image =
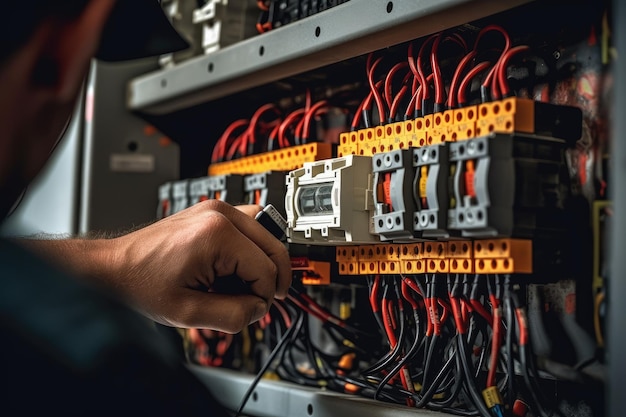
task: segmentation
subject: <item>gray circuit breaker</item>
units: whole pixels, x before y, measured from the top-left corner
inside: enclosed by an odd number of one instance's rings
[[[195,178],[190,180],[189,187],[190,205],[193,205],[199,202],[212,198],[212,192],[211,187],[212,181],[211,177],[203,177]]]
[[[567,184],[563,182],[565,168],[563,155],[566,144],[564,140],[534,135],[510,134],[491,134],[489,135],[450,144],[450,163],[454,165],[452,180],[453,191],[449,213],[449,229],[460,230],[464,237],[511,236],[515,237],[554,236],[561,234],[565,228],[564,203],[567,193]]]
[[[243,204],[245,200],[243,192],[243,176],[236,174],[228,174],[224,175],[210,176],[210,198],[212,198],[223,201],[233,205]]]
[[[416,209],[414,200],[412,196],[412,186],[414,175],[412,150],[399,150],[373,155],[372,162],[374,177],[373,187],[374,215],[374,232],[379,235],[381,241],[403,241],[412,240],[414,236],[413,225],[413,215]]]
[[[344,157],[306,163],[302,168],[289,172],[286,179],[287,189],[285,203],[288,225],[287,234],[289,242],[294,243],[324,245],[363,244],[379,242],[378,236],[373,233],[372,215],[373,209],[372,194],[372,158],[368,156],[349,155]]]
[[[159,203],[158,203],[156,219],[158,220],[170,215],[172,210],[172,182],[167,182],[159,186],[158,193]]]
[[[178,212],[183,210],[189,206],[189,196],[188,192],[189,180],[179,180],[172,183],[172,207],[171,214],[174,214]]]
[[[244,184],[245,202],[249,204],[258,204],[262,206],[272,204],[283,217],[286,217],[284,205],[285,197],[285,183],[287,173],[282,171],[270,171],[262,173],[248,175],[244,177]]]
[[[450,196],[448,184],[449,180],[449,144],[445,143],[413,149],[413,165],[415,169],[415,176],[413,184],[413,195],[417,208],[414,214],[413,226],[417,236],[429,239],[434,238],[447,238],[451,236],[448,230],[448,212]]]

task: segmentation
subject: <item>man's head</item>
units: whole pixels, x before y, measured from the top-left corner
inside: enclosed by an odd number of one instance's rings
[[[49,156],[72,112],[91,58],[95,56],[106,61],[118,61],[157,55],[186,48],[187,44],[170,25],[156,0],[29,0],[8,2],[2,7],[4,24],[0,26],[0,220],[4,218],[21,192],[39,171]]]
[[[4,217],[21,192],[43,166],[72,112],[91,59],[98,47],[102,30],[114,4],[114,0],[65,0],[61,2],[46,0],[32,0],[27,2],[8,2],[3,8],[6,24],[2,26],[0,61],[0,218]]]

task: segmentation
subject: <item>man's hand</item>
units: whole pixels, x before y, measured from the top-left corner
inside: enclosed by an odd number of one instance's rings
[[[61,263],[80,275],[96,278],[125,297],[139,310],[157,322],[177,327],[208,328],[232,333],[237,332],[266,314],[275,298],[284,298],[291,283],[291,272],[289,255],[284,245],[252,218],[261,208],[257,206],[234,206],[215,200],[205,201],[139,230],[114,239],[81,242],[95,247],[85,249],[82,265],[74,265],[71,260],[61,258]],[[213,291],[217,276],[243,280],[248,287],[246,293],[228,294]],[[55,247],[46,251],[53,259],[65,255]]]

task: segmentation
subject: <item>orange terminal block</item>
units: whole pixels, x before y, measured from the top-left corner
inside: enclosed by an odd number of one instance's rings
[[[394,122],[396,123],[391,123],[385,126],[385,137],[384,141],[386,145],[386,151],[390,151],[400,149],[404,149],[408,147],[407,140],[405,132],[405,122]]]
[[[439,241],[428,241],[423,244],[424,251],[423,252],[423,258],[428,259],[445,259],[447,254],[447,242]]]
[[[361,274],[359,268],[359,262],[357,261],[338,261],[338,270],[340,275],[359,275]]]
[[[418,147],[427,146],[427,134],[425,124],[425,120],[422,116],[418,118],[414,119],[414,127],[413,129],[415,137],[414,145],[412,146]]]
[[[407,120],[403,122],[404,126],[404,136],[407,148],[419,146],[419,142],[417,133],[415,129],[415,124],[414,120]]]
[[[439,144],[448,141],[454,141],[453,135],[456,136],[456,133],[454,131],[454,119],[452,110],[448,110],[433,114],[433,124],[430,135],[432,138],[431,144]]]
[[[410,244],[404,244],[400,245],[400,260],[417,260],[422,259],[423,243],[412,243]]]
[[[374,129],[372,128],[365,128],[357,131],[357,151],[358,155],[367,156],[371,156],[378,151],[378,143],[376,139]]]
[[[448,241],[447,248],[446,257],[449,258],[472,259],[473,255],[473,242],[466,240],[458,240],[456,241]]]
[[[449,273],[474,273],[475,268],[474,267],[474,263],[473,259],[467,258],[450,258],[449,261]]]
[[[476,137],[476,123],[478,116],[478,106],[473,106],[454,110],[454,114],[456,135],[455,140],[458,141],[470,139]]]
[[[359,248],[356,246],[337,246],[336,249],[336,261],[358,261],[359,257]]]
[[[382,274],[397,274],[401,272],[401,267],[399,259],[394,261],[390,260],[386,260],[388,261],[379,261],[379,273]]]
[[[421,274],[426,272],[426,260],[400,260],[400,272],[403,274]]]
[[[378,274],[379,272],[379,261],[371,260],[360,260],[359,263],[359,269],[360,275],[374,274]]]
[[[478,118],[476,126],[476,136],[481,136],[492,132],[505,133],[521,132],[526,133],[535,133],[535,101],[530,99],[526,99],[510,97],[505,99],[478,105]]]
[[[337,156],[340,157],[352,154],[357,154],[358,150],[357,149],[357,132],[345,132],[340,134],[339,144],[337,148]]]
[[[376,142],[377,146],[376,150],[372,154],[381,153],[388,151],[388,145],[386,141],[385,130],[383,126],[377,126],[373,128],[374,132],[374,141]]]
[[[450,260],[441,258],[442,259],[425,259],[426,267],[426,273],[449,273],[449,266]]]
[[[533,272],[532,241],[527,239],[494,239],[478,240],[474,242],[474,251],[475,273],[484,274],[504,273],[508,274],[515,273],[521,273],[525,274]]]
[[[211,164],[208,169],[208,175],[240,174],[243,175],[259,173],[270,171],[289,171],[300,168],[307,162],[312,162],[320,160],[328,159],[332,157],[332,145],[327,143],[311,143],[309,144],[295,146],[264,153],[241,158],[231,161]]]

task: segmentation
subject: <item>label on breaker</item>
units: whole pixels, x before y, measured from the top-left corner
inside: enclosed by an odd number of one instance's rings
[[[129,173],[150,173],[155,171],[155,159],[154,155],[146,154],[110,154],[110,169],[112,172]]]

